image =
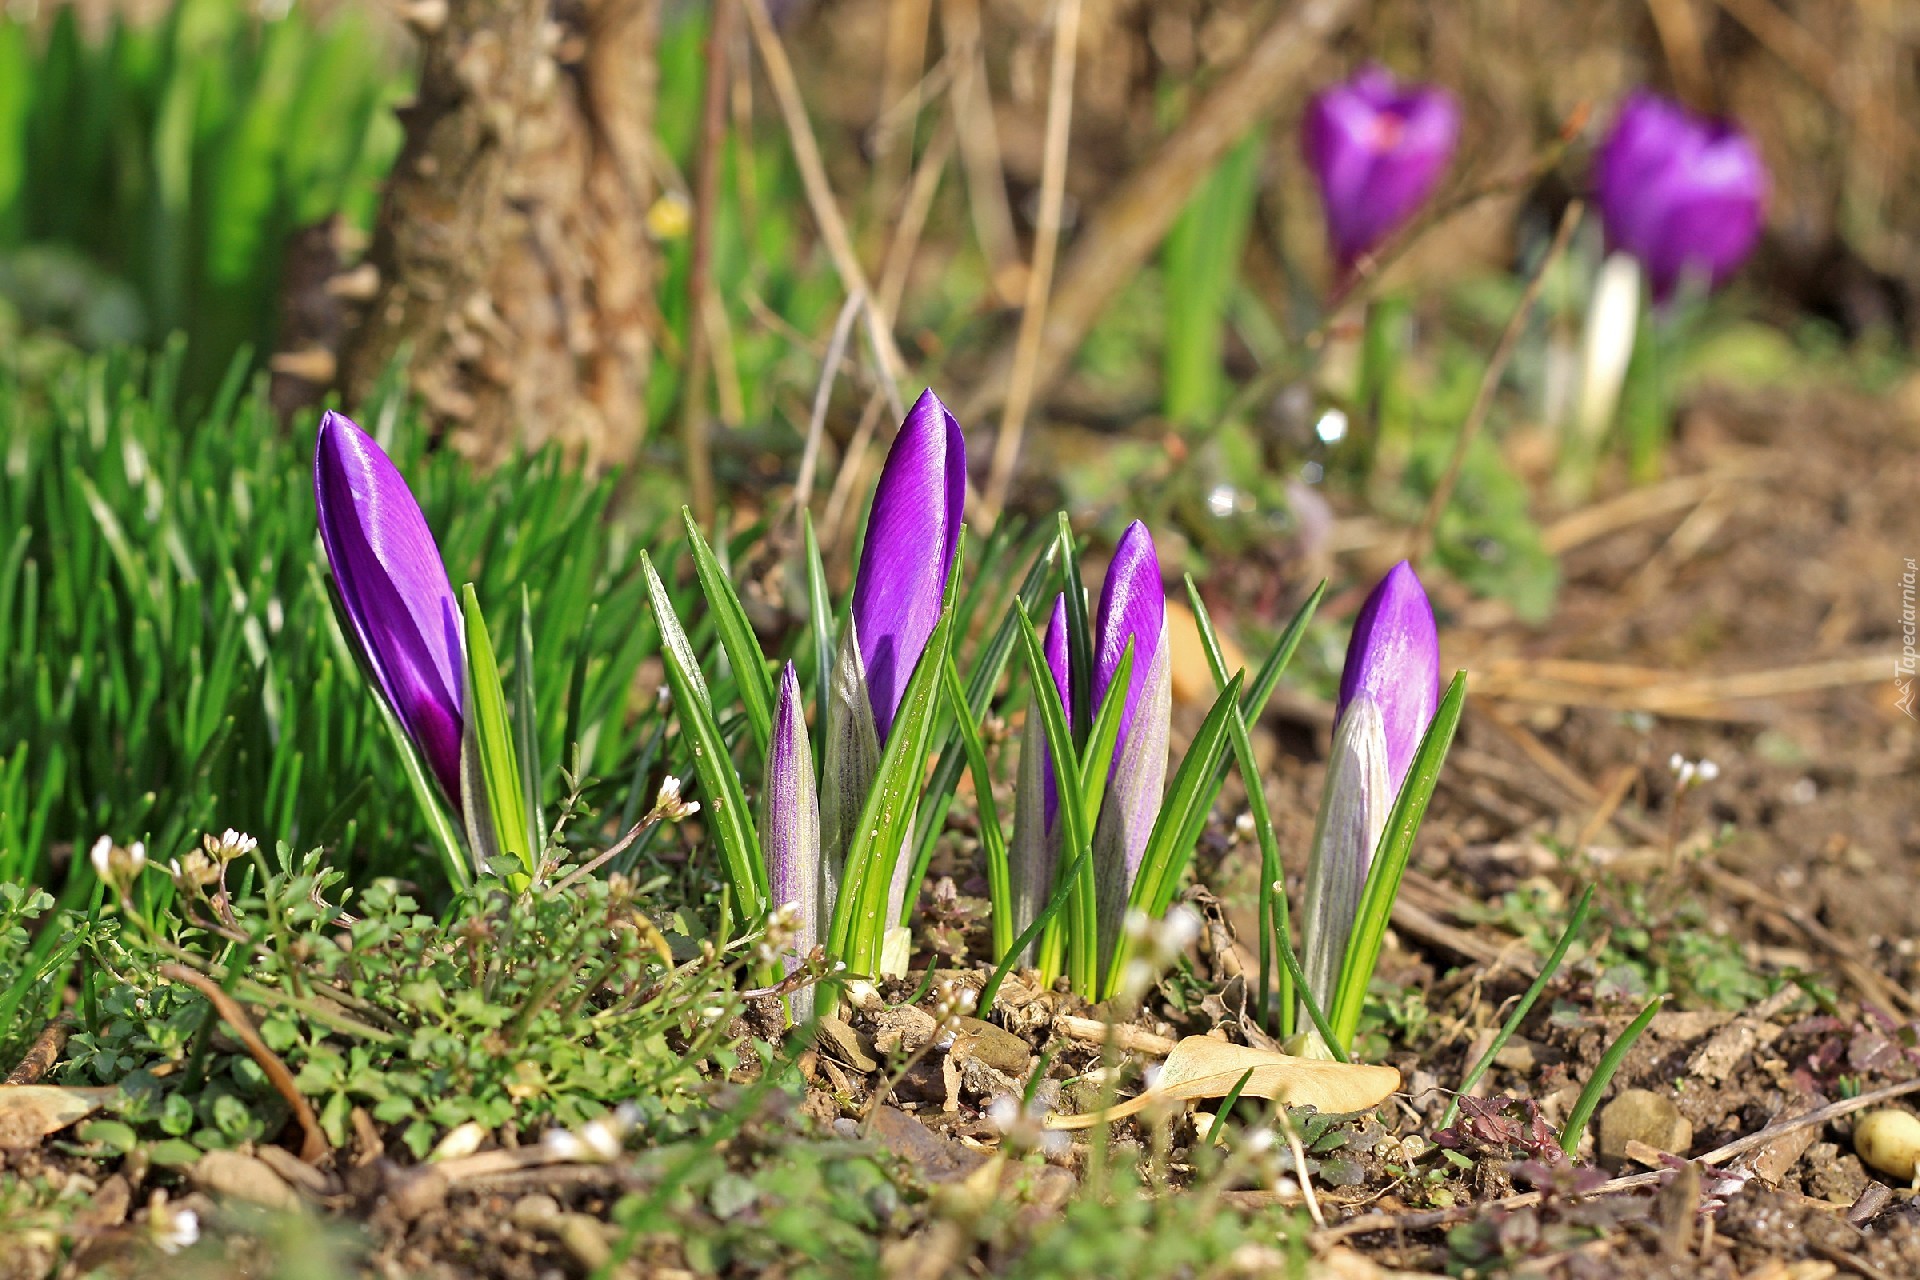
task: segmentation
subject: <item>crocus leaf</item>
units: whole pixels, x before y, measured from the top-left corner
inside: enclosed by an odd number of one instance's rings
[[[925,781],[925,766],[941,675],[952,636],[952,606],[965,544],[963,525],[956,540],[940,613],[899,700],[886,744],[847,852],[833,912],[829,949],[860,976],[877,975],[888,933],[901,927],[901,916],[911,907],[894,899],[904,880],[904,861],[914,813],[913,799]]]
[[[798,676],[789,661],[779,682],[761,797],[761,847],[768,861],[769,903],[775,909],[791,906],[798,910],[794,951],[786,957],[786,972],[790,974],[799,966],[799,959],[819,942],[822,881],[818,798]],[[791,1012],[795,1022],[804,1022],[812,1015],[813,990],[806,987],[792,996]]]
[[[959,742],[966,756],[973,781],[982,849],[989,888],[994,959],[997,963],[1013,945],[1016,916],[1010,881],[1009,850],[993,793],[991,770],[984,746],[950,652],[943,666],[943,688],[956,725]]]
[[[1088,765],[1082,771],[1080,794],[1083,820],[1090,830],[1099,816],[1112,769],[1101,766],[1112,760],[1124,713],[1129,679],[1135,656],[1134,646],[1129,638],[1116,664],[1111,682],[1091,723],[1083,756]]]
[[[1062,803],[1059,807],[1060,849],[1074,870],[1070,918],[1066,931],[1068,971],[1076,989],[1091,996],[1095,973],[1097,904],[1091,857],[1091,834],[1084,810],[1078,804]],[[1035,694],[1032,711],[1039,713],[1060,796],[1072,797],[1080,794],[1080,766],[1060,700],[1052,695],[1055,687],[1041,640],[1032,623],[1023,613],[1018,619],[1022,652]],[[1042,974],[1048,974],[1057,945],[1042,946]]]
[[[1370,695],[1360,694],[1348,705],[1335,730],[1312,842],[1309,847],[1306,889],[1301,923],[1305,974],[1309,989],[1324,1010],[1330,1007],[1367,882],[1368,870],[1391,804],[1386,730],[1378,706]]]
[[[690,643],[666,589],[646,552],[641,553],[640,562],[660,631],[662,656],[678,722],[692,744],[696,774],[705,793],[705,811],[719,842],[734,902],[747,919],[756,919],[764,909],[766,893],[766,868],[731,755],[714,716],[710,695]]]
[[[763,757],[768,747],[774,694],[765,656],[732,583],[714,555],[690,509],[683,507],[682,513],[697,578],[716,625],[718,637],[733,671],[757,748]]]
[[[822,714],[826,740],[822,753],[820,822],[825,873],[825,904],[839,901],[847,855],[856,837],[861,814],[881,763],[881,750],[868,696],[868,687],[855,620],[849,617],[843,629]],[[829,945],[837,949],[845,939],[837,939]]]
[[[816,706],[823,722],[829,703],[833,666],[836,650],[834,642],[834,614],[829,595],[825,570],[811,514],[809,510],[803,516],[803,544],[805,557],[809,628],[813,641],[814,654]]]
[[[465,654],[465,731],[461,757],[463,805],[477,854],[483,850],[482,865],[501,855],[518,861],[526,875],[511,878],[515,891],[525,889],[535,871],[534,851],[529,842],[525,797],[497,661],[473,585],[469,583],[461,590]]]
[[[1284,895],[1281,891],[1283,873],[1271,813],[1264,790],[1264,779],[1256,759],[1243,709],[1235,705],[1230,726],[1233,747],[1255,829],[1262,864],[1258,922],[1260,971],[1258,985],[1259,1008],[1269,1009],[1275,939],[1285,940],[1287,931]],[[1186,574],[1185,585],[1205,656],[1217,689],[1224,690],[1230,678],[1222,650],[1207,609],[1191,574]],[[1278,983],[1281,994],[1278,1028],[1282,1039],[1292,1034],[1291,979],[1282,966]],[[1274,902],[1277,892],[1283,898],[1277,910]]]
[[[530,594],[522,583],[514,674],[514,730],[530,847],[536,860],[544,853],[548,841],[544,808],[544,772],[540,754],[535,686]]]
[[[1345,1115],[1366,1111],[1389,1098],[1400,1087],[1400,1073],[1392,1067],[1302,1058],[1199,1035],[1182,1038],[1169,1054],[1152,1088],[1130,1100],[1103,1110],[1077,1115],[1048,1115],[1045,1127],[1056,1130],[1082,1129],[1129,1116],[1159,1102],[1220,1098],[1239,1088],[1241,1094],[1273,1100],[1287,1107],[1310,1106],[1322,1114]]]
[[[1092,628],[1087,606],[1086,593],[1079,573],[1077,544],[1066,511],[1057,515],[1057,534],[1053,552],[1061,578],[1061,590],[1065,600],[1069,657],[1069,690],[1091,690],[1094,685],[1094,662]],[[1071,699],[1080,705],[1073,712],[1070,725],[1075,743],[1082,742],[1090,727],[1093,708],[1091,696]]]
[[[1240,693],[1243,676],[1237,674],[1213,705],[1168,785],[1165,799],[1128,894],[1127,905],[1157,919],[1166,914],[1219,786],[1215,776],[1228,751],[1230,712]],[[1123,936],[1117,939],[1105,969],[1104,990],[1115,989],[1130,950]]]
[[[1457,671],[1418,747],[1389,816],[1369,869],[1361,905],[1342,965],[1335,997],[1327,1015],[1343,1044],[1350,1044],[1358,1023],[1364,997],[1384,941],[1393,904],[1420,825],[1463,710],[1467,673]]]

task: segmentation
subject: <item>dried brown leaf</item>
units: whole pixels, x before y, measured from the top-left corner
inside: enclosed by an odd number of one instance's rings
[[[1400,1087],[1400,1075],[1395,1068],[1297,1057],[1202,1036],[1189,1036],[1179,1041],[1168,1056],[1152,1088],[1113,1107],[1080,1115],[1050,1115],[1045,1122],[1050,1129],[1079,1129],[1128,1116],[1158,1102],[1221,1098],[1232,1092],[1243,1076],[1248,1078],[1241,1095],[1270,1099],[1291,1107],[1310,1106],[1326,1114],[1351,1114],[1378,1105]]]
[[[113,1088],[69,1088],[41,1085],[0,1085],[0,1149],[36,1146],[44,1138],[75,1123],[100,1107],[118,1091]]]

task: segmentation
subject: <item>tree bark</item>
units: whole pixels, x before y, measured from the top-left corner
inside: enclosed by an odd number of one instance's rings
[[[419,95],[403,115],[407,140],[387,186],[368,257],[379,283],[364,316],[347,338],[338,381],[350,405],[365,400],[395,362],[452,447],[486,464],[521,450],[555,440],[592,465],[632,458],[646,433],[645,391],[656,344],[651,296],[655,257],[645,226],[655,187],[648,160],[657,78],[655,59],[660,0],[451,0],[444,13],[431,0],[412,9],[415,26],[425,25]]]

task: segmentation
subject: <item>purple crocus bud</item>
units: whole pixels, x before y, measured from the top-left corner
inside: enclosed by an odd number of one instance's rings
[[[793,944],[785,958],[786,971],[791,974],[819,940],[822,865],[819,811],[810,743],[805,720],[800,683],[794,665],[788,661],[780,676],[766,763],[765,781],[762,794],[761,843],[768,871],[769,901],[774,910],[792,910]],[[803,1021],[811,1013],[812,994],[810,988],[793,996],[794,1020]]]
[[[852,600],[852,617],[879,743],[883,749],[902,695],[939,616],[962,517],[966,483],[965,443],[958,422],[930,389],[923,392],[905,418],[884,462],[872,503]]]
[[[345,416],[328,411],[321,420],[315,457],[315,492],[321,536],[350,628],[386,701],[419,749],[456,811],[460,806],[464,667],[461,617],[440,553],[419,506],[397,468],[376,442]]]
[[[1074,703],[1071,688],[1067,613],[1065,595],[1057,595],[1043,643],[1043,652],[1068,725],[1072,724]],[[1045,747],[1044,732],[1041,737],[1042,748],[1044,803],[1044,827],[1050,838],[1055,833],[1058,808],[1058,794],[1051,754]]]
[[[1135,520],[1124,532],[1108,570],[1095,623],[1093,708],[1101,706],[1129,644],[1132,649],[1131,667],[1107,789],[1095,829],[1093,852],[1103,960],[1110,951],[1161,803],[1167,763],[1171,708],[1171,685],[1164,588],[1153,540],[1145,525]]]
[[[1343,83],[1321,91],[1309,104],[1303,125],[1303,150],[1321,189],[1330,245],[1342,276],[1409,219],[1432,192],[1452,157],[1460,127],[1458,105],[1446,90],[1433,86],[1401,87],[1385,69],[1367,65]]]
[[[1694,276],[1715,287],[1724,282],[1747,257],[1759,237],[1768,187],[1768,173],[1752,141],[1732,123],[1699,117],[1677,104],[1640,90],[1629,97],[1596,156],[1594,180],[1597,200],[1610,244],[1635,256],[1646,270],[1655,301],[1667,300],[1685,277]]]
[[[1397,795],[1415,751],[1437,710],[1440,692],[1438,638],[1431,604],[1412,566],[1403,560],[1392,568],[1366,599],[1355,620],[1345,660],[1336,715],[1336,727],[1361,694],[1368,696],[1378,710],[1384,735],[1389,785]]]

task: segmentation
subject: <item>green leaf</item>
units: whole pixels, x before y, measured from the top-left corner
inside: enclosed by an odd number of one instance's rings
[[[690,508],[681,508],[697,578],[716,625],[718,636],[735,676],[758,751],[763,758],[769,745],[774,693],[766,659],[734,587],[703,536]]]
[[[1382,948],[1393,905],[1421,821],[1436,786],[1446,754],[1462,713],[1466,691],[1466,672],[1458,672],[1447,689],[1411,763],[1370,864],[1359,910],[1348,945],[1329,1018],[1342,1046],[1348,1046],[1358,1025],[1364,998]]]
[[[750,921],[765,910],[766,872],[758,839],[731,754],[715,720],[710,694],[687,636],[664,585],[645,551],[639,557],[648,593],[661,633],[662,655],[674,703],[674,712],[683,732],[691,741],[695,770],[705,794],[705,808],[720,846],[732,895]]]
[[[1228,750],[1230,714],[1239,699],[1243,676],[1237,675],[1215,701],[1168,786],[1166,797],[1150,837],[1129,895],[1128,907],[1158,919],[1166,913],[1219,787],[1214,777]],[[1104,989],[1114,989],[1130,952],[1124,934],[1117,942],[1105,976]]]
[[[1664,994],[1654,996],[1603,1055],[1580,1094],[1563,1127],[1560,1137],[1561,1150],[1570,1157],[1577,1153],[1580,1138],[1609,1083],[1635,1042],[1650,1023],[1668,997]]]
[[[1230,727],[1234,752],[1247,796],[1261,855],[1261,877],[1258,908],[1259,957],[1258,1008],[1263,1011],[1273,1008],[1269,976],[1274,967],[1274,940],[1288,938],[1284,905],[1276,912],[1273,900],[1284,878],[1271,814],[1264,791],[1263,776],[1254,753],[1243,708],[1234,705]],[[1186,574],[1185,585],[1207,661],[1218,690],[1224,691],[1231,677],[1225,668],[1224,656],[1208,612],[1191,574]],[[1275,1029],[1283,1040],[1291,1036],[1293,1019],[1290,971],[1280,968],[1280,998]]]
[[[941,613],[904,692],[861,815],[859,827],[845,857],[838,900],[834,904],[828,954],[844,960],[855,974],[871,977],[877,974],[886,930],[898,923],[887,916],[894,869],[905,852],[915,811],[913,801],[922,787],[942,668],[948,659],[952,634],[953,608],[965,552],[965,530],[963,525],[949,574]]]
[[[497,661],[473,584],[467,583],[461,591],[466,658],[465,727],[461,767],[467,825],[477,853],[490,865],[494,850],[518,861],[525,874],[509,880],[516,893],[526,888],[536,870],[534,849],[529,842],[525,797]]]
[[[810,511],[803,516],[803,537],[806,566],[809,624],[814,646],[816,707],[823,716],[831,700],[832,671],[836,653],[834,615],[829,595],[825,571]],[[815,734],[816,756],[823,749],[825,734]],[[817,774],[822,762],[817,757],[815,763]]]
[[[534,681],[534,660],[530,595],[523,582],[520,593],[520,611],[514,674],[514,728],[529,846],[536,860],[544,854],[548,835],[544,807],[544,772],[541,761]]]
[[[1080,764],[1044,652],[1043,642],[1024,612],[1017,619],[1021,649],[1035,694],[1029,714],[1040,714],[1052,762],[1060,804],[1058,808],[1063,865],[1074,872],[1071,878],[1072,905],[1065,931],[1068,972],[1075,990],[1092,999],[1097,957],[1096,897],[1091,854],[1092,827],[1082,806],[1070,801],[1082,793]],[[1042,974],[1049,974],[1058,944],[1042,946]]]
[[[1070,689],[1074,691],[1091,690],[1093,686],[1092,626],[1088,614],[1085,588],[1079,572],[1076,543],[1066,511],[1057,516],[1058,527],[1055,549],[1056,561],[1061,577],[1067,623]],[[1076,696],[1072,701],[1074,742],[1083,742],[1091,723],[1092,708],[1088,704],[1090,698]]]
[[[1107,693],[1090,725],[1080,783],[1082,811],[1088,831],[1096,828],[1107,784],[1113,771],[1111,767],[1130,683],[1134,652],[1133,638],[1129,637],[1108,686]]]
[[[950,653],[943,667],[943,687],[957,727],[959,742],[965,754],[973,781],[983,855],[989,888],[990,916],[996,962],[1006,956],[1012,944],[1014,919],[1007,842],[993,793],[991,772],[983,744]]]

